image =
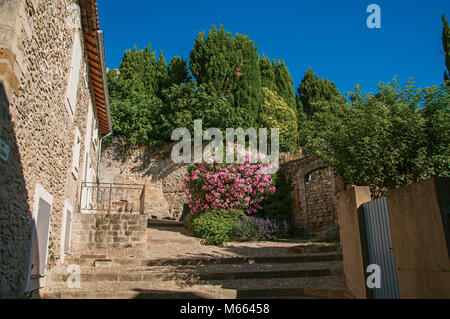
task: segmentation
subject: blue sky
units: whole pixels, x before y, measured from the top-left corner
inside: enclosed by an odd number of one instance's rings
[[[289,68],[296,89],[309,65],[320,76],[334,81],[342,93],[352,91],[355,84],[362,83],[364,91],[375,91],[378,81],[388,82],[397,74],[401,83],[412,76],[420,88],[442,83],[445,68],[441,39],[442,27],[441,16],[444,12],[450,21],[450,1],[446,0],[347,0],[343,1],[321,0],[277,0],[234,0],[220,1],[194,0],[190,1],[134,0],[123,1],[113,0],[98,0],[100,26],[105,35],[106,65],[110,68],[118,68],[125,50],[136,46],[141,50],[151,43],[152,50],[163,51],[168,62],[176,54],[187,59],[200,30],[208,31],[212,25],[224,25],[225,29],[233,34],[238,33],[249,35],[258,47],[258,52],[272,58],[283,59]],[[369,29],[365,24],[370,13],[366,13],[367,6],[374,3],[381,7],[381,29]]]

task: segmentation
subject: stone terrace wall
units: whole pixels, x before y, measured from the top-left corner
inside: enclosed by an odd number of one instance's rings
[[[73,228],[72,252],[76,253],[93,251],[97,253],[103,250],[109,250],[114,251],[132,249],[140,249],[145,247],[147,242],[146,234],[147,224],[147,216],[136,214],[78,214],[74,215]]]
[[[185,204],[187,203],[187,197],[183,192],[183,183],[186,172],[187,165],[178,164],[174,164],[170,158],[170,148],[166,148],[161,152],[142,148],[133,150],[125,156],[117,143],[113,143],[103,148],[101,159],[100,183],[145,184],[145,213],[147,216],[164,219],[180,220],[183,214]]]

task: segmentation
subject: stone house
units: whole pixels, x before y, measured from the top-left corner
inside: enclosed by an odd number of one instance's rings
[[[97,166],[102,138],[109,134],[111,130],[103,41],[103,33],[99,29],[96,0],[1,0],[0,5],[0,298],[21,297],[45,285],[46,274],[52,266],[63,262],[65,254],[70,248],[72,218],[82,204],[94,200],[80,194],[82,182],[97,182]]]

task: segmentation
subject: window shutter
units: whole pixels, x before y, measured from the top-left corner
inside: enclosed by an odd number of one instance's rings
[[[71,229],[72,224],[72,220],[73,210],[72,206],[66,203],[65,208],[65,214],[66,212],[65,220],[64,239],[64,245],[63,249],[64,253],[68,253],[70,250]]]
[[[79,167],[80,156],[81,146],[81,136],[79,131],[77,127],[75,133],[75,139],[73,149],[73,155],[72,172],[75,178],[78,179]]]
[[[75,113],[77,98],[77,93],[79,78],[82,56],[81,43],[78,30],[77,32],[75,32],[73,48],[71,65],[69,81],[67,89],[67,96],[68,110],[72,118]]]
[[[98,130],[98,124],[96,120],[95,123],[94,133],[92,137],[92,141],[94,146],[94,150],[98,149],[97,148],[98,140],[99,131]]]

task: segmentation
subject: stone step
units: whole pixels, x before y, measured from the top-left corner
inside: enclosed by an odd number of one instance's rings
[[[126,299],[130,298],[141,299],[149,298],[154,299],[160,298],[169,299],[206,299],[269,298],[279,297],[298,298],[308,297],[323,298],[349,298],[345,284],[345,279],[341,277],[301,277],[303,278],[254,279],[221,281],[217,284],[203,285],[181,285],[174,282],[170,282],[164,285],[160,283],[146,282],[82,283],[80,289],[75,288],[69,289],[65,283],[55,284],[51,287],[41,291],[41,298],[48,299],[119,299]]]
[[[205,286],[181,286],[170,282],[164,285],[160,283],[153,284],[149,282],[133,282],[107,283],[83,283],[79,289],[75,288],[70,289],[65,285],[61,284],[57,285],[53,285],[50,289],[47,288],[40,293],[40,297],[44,299],[212,299],[231,298],[235,295],[234,291],[227,294],[227,290],[223,290],[219,287]]]
[[[338,261],[342,260],[342,253],[338,251],[339,252],[316,253],[296,255],[266,256],[244,257],[245,256],[220,257],[208,256],[204,257],[180,258],[172,258],[150,259],[141,258],[137,257],[133,258],[129,256],[127,257],[108,257],[111,255],[101,255],[102,258],[95,258],[95,255],[89,255],[67,256],[65,259],[65,265],[74,264],[82,266],[87,265],[93,265],[97,259],[110,259],[112,265],[124,265],[147,266],[179,266],[194,265],[235,264],[252,264],[275,263],[298,263],[313,262],[334,261]]]
[[[156,245],[165,244],[169,242],[172,244],[177,243],[175,244],[182,245],[192,245],[193,243],[197,243],[197,241],[196,239],[188,240],[190,239],[180,238],[164,239],[158,239],[148,238],[148,246],[153,247],[151,246]]]
[[[147,222],[147,228],[160,227],[169,227],[167,228],[173,227],[178,228],[176,227],[184,228],[184,224],[182,222],[170,220],[152,219],[148,219]]]
[[[305,245],[297,245],[299,246],[295,246],[287,248],[287,252],[290,253],[300,254],[311,253],[336,252],[341,251],[341,247],[339,245],[321,246],[309,245],[311,246]]]
[[[321,262],[323,263],[279,264],[252,264],[230,265],[193,266],[171,267],[108,267],[103,265],[102,267],[81,267],[81,282],[122,281],[168,281],[172,280],[199,281],[240,279],[275,278],[309,277],[318,276],[343,276],[342,266],[342,262]],[[56,282],[66,281],[69,274],[65,271],[65,267],[60,267],[49,274],[50,280]]]
[[[221,288],[236,292],[236,298],[262,298],[285,297],[303,297],[307,296],[321,298],[342,299],[349,298],[344,277],[328,276],[319,276],[315,277],[284,278],[232,280],[210,281],[209,284],[220,284]]]

